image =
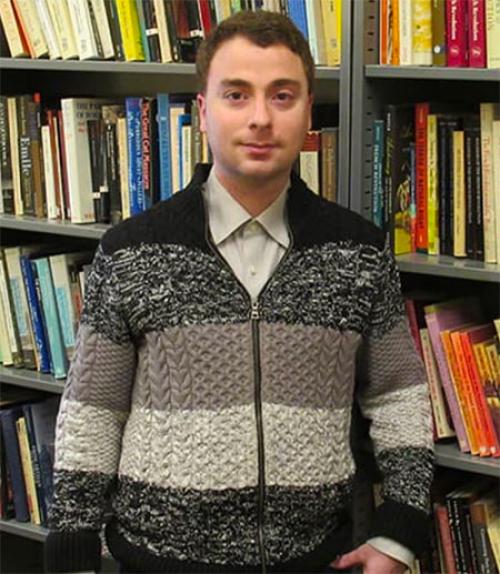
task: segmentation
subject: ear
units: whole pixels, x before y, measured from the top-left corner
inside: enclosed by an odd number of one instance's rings
[[[206,132],[206,97],[204,93],[200,92],[196,96],[199,111],[200,121],[200,132]]]

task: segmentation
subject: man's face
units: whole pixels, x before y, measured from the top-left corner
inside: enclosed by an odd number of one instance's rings
[[[310,125],[312,98],[307,89],[307,80],[301,58],[283,45],[275,45],[264,48],[258,46],[241,36],[237,36],[220,45],[210,64],[205,94],[198,94],[201,122],[201,130],[206,132],[213,156],[216,173],[223,183],[240,182],[279,181],[288,176],[292,165],[300,150]]]

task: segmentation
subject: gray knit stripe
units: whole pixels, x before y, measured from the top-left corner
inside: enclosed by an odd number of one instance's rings
[[[146,482],[135,482],[121,476],[113,504],[121,534],[131,543],[139,547],[147,547],[149,551],[158,556],[168,556],[181,560],[226,564],[259,564],[260,558],[255,538],[257,529],[257,488],[198,491],[188,489],[163,489]],[[270,563],[284,562],[314,549],[328,533],[338,527],[342,511],[350,506],[351,476],[341,483],[306,488],[267,486],[266,491],[265,518],[264,523],[267,550]],[[161,513],[155,512],[158,507],[165,510]]]
[[[425,369],[422,359],[415,349],[415,344],[410,332],[407,316],[401,316],[398,322],[394,324],[393,328],[380,337],[370,337],[361,345],[357,373],[358,379],[366,382],[365,397],[376,396],[387,391],[393,391],[416,385],[426,384],[426,376]]]
[[[207,489],[243,488],[256,485],[258,480],[256,425],[253,404],[220,411],[177,411],[173,414],[133,408],[124,433],[119,473],[135,480],[146,480],[161,487]],[[266,484],[306,486],[339,482],[353,473],[353,461],[349,450],[344,447],[348,442],[350,409],[340,409],[333,411],[280,406],[263,404],[263,413],[266,461]]]
[[[86,324],[81,324],[78,331],[75,352],[64,390],[64,399],[81,402],[112,411],[128,411],[130,406],[130,395],[135,372],[135,348],[131,342],[118,344],[112,341]]]

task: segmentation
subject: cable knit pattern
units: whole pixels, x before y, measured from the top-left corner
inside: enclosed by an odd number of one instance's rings
[[[425,542],[429,487],[432,477],[432,442],[429,405],[423,367],[413,346],[404,314],[396,265],[378,230],[358,216],[318,198],[294,177],[287,204],[292,244],[259,299],[257,317],[247,294],[208,239],[201,189],[204,176],[197,175],[187,190],[108,231],[97,250],[89,281],[76,349],[58,419],[56,438],[55,491],[47,543],[50,569],[84,566],[78,555],[96,551],[105,507],[110,502],[113,516],[108,529],[111,550],[118,559],[140,561],[169,571],[169,560],[231,566],[261,564],[260,528],[268,564],[279,564],[312,552],[347,521],[355,466],[349,444],[352,402],[357,401],[370,420],[377,460],[384,477],[383,534],[418,552]]]

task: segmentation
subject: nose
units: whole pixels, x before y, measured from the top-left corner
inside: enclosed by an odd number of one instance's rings
[[[271,117],[270,110],[268,106],[268,100],[264,97],[256,97],[253,102],[250,118],[250,127],[254,129],[257,128],[265,128],[271,126]]]

